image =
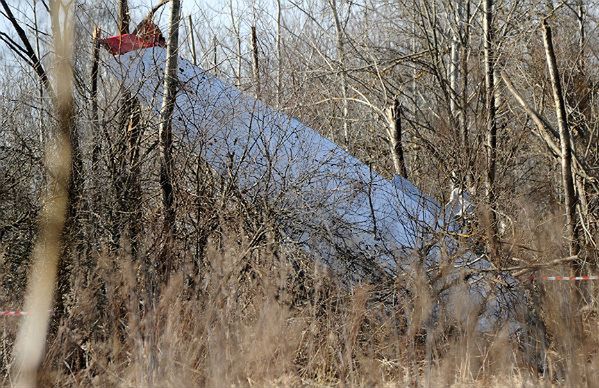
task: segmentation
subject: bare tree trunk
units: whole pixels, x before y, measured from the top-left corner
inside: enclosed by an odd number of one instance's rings
[[[560,155],[560,149],[553,139],[554,135],[554,130],[544,117],[543,117],[525,101],[522,95],[518,92],[505,72],[501,72],[502,79],[507,88],[526,113],[527,113],[537,127],[538,136],[544,141],[553,154],[559,157]]]
[[[140,184],[140,169],[139,156],[141,132],[141,109],[140,104],[137,98],[132,98],[130,105],[130,114],[126,128],[128,143],[126,159],[127,167],[125,202],[127,217],[128,235],[130,243],[131,255],[134,259],[138,259],[139,245],[139,241],[141,229],[140,225],[142,214],[140,203],[142,195]]]
[[[348,84],[346,68],[346,56],[344,44],[344,33],[339,16],[337,7],[336,0],[328,0],[332,11],[335,24],[336,36],[336,46],[338,65],[341,83],[342,111],[343,139],[346,147],[349,145],[349,125],[348,118],[349,114],[348,93]]]
[[[236,86],[241,89],[242,77],[242,47],[241,26],[240,17],[238,17],[236,22],[233,6],[233,0],[229,0],[229,6],[231,21],[231,25],[236,38],[236,43],[237,67],[235,76],[236,80]]]
[[[51,3],[51,15],[55,55],[56,97],[53,101],[58,120],[55,147],[47,147],[46,154],[48,172],[47,187],[43,208],[40,215],[39,231],[36,243],[32,253],[32,264],[25,301],[25,309],[30,313],[23,320],[16,338],[13,352],[15,360],[13,364],[16,386],[36,386],[37,370],[43,358],[46,337],[49,325],[57,273],[61,251],[61,242],[69,205],[69,188],[72,169],[71,152],[72,148],[70,143],[74,125],[73,80],[72,65],[73,24],[71,3],[64,5],[57,0]],[[55,28],[61,19],[61,30]]]
[[[578,176],[574,173],[575,169],[573,165],[573,172],[577,193],[577,198],[578,218],[581,226],[583,237],[579,237],[579,245],[582,238],[584,238],[584,242],[588,241],[592,243],[594,242],[593,236],[590,232],[590,225],[589,221],[591,215],[589,211],[589,204],[587,198],[585,183],[584,179]]]
[[[213,64],[212,69],[213,67],[214,74],[218,76],[218,41],[216,35],[214,35],[213,38]]]
[[[35,33],[35,51],[38,58],[42,57],[41,56],[40,43],[40,33],[38,16],[37,11],[37,5],[38,1],[34,0],[33,9],[33,13]],[[44,121],[41,108],[40,107],[39,122],[39,138],[40,144],[45,144],[45,138]],[[40,101],[40,105],[43,106],[44,88],[43,80],[39,79],[39,85],[38,92]]]
[[[99,27],[95,26],[93,34],[93,40],[92,63],[90,78],[91,78],[90,85],[90,92],[91,114],[92,127],[94,131],[94,141],[92,153],[92,175],[96,176],[95,170],[99,159],[100,147],[100,142],[98,106],[98,101],[97,97],[98,91],[98,80],[99,58],[99,37],[100,31]]]
[[[396,97],[392,106],[388,107],[385,111],[388,124],[387,131],[390,144],[391,152],[395,170],[396,173],[406,179],[408,179],[408,175],[404,157],[402,142],[401,110],[401,106],[397,97]]]
[[[449,77],[451,93],[450,104],[450,111],[454,118],[457,118],[456,100],[458,92],[458,87],[459,69],[458,65],[459,59],[459,42],[457,37],[453,37],[451,45],[451,54],[449,70]]]
[[[461,1],[456,3],[454,27],[452,29],[451,53],[448,76],[450,88],[449,101],[449,108],[453,125],[457,126],[456,131],[458,135],[461,150],[464,162],[453,167],[451,174],[460,179],[458,183],[461,190],[469,190],[473,188],[472,166],[468,136],[468,124],[467,115],[468,95],[467,91],[468,83],[468,67],[469,39],[470,29],[468,21],[470,17],[470,5],[469,1]]]
[[[456,101],[458,97],[458,83],[460,75],[460,67],[459,69],[461,40],[460,34],[462,29],[462,22],[461,18],[462,8],[461,2],[455,6],[458,8],[455,22],[456,25],[452,32],[451,43],[451,51],[449,67],[450,94],[450,98],[449,102],[450,106],[450,113],[456,120],[458,115],[456,104]]]
[[[160,116],[159,136],[160,140],[160,183],[162,191],[164,218],[163,229],[166,235],[166,246],[170,245],[175,231],[175,214],[173,190],[172,131],[171,125],[177,90],[178,79],[177,75],[178,65],[178,35],[180,15],[180,0],[173,0],[170,20],[169,37],[165,70],[164,85],[164,94]],[[165,267],[163,273],[163,279],[167,279],[172,263],[170,263],[171,257],[164,257],[165,263]]]
[[[578,255],[579,251],[578,231],[576,225],[576,202],[574,180],[572,170],[572,159],[571,138],[565,108],[564,98],[553,45],[551,29],[545,19],[543,22],[543,36],[547,62],[553,90],[553,94],[560,140],[562,179],[564,194],[564,201],[566,216],[566,225],[569,247],[569,252],[571,256]],[[580,272],[580,262],[575,262],[575,271]]]
[[[79,146],[78,133],[75,125],[69,125],[68,146],[70,164],[68,185],[68,208],[65,229],[66,240],[63,249],[63,259],[59,264],[58,272],[59,294],[57,301],[58,316],[63,312],[63,296],[67,294],[70,287],[70,271],[73,262],[69,260],[72,241],[79,241],[76,237],[80,234],[82,229],[79,224],[83,183],[83,164]],[[15,17],[5,0],[0,0],[0,4],[4,11],[4,16],[9,20],[20,39],[22,46],[5,35],[0,35],[0,39],[7,43],[10,49],[29,64],[33,68],[50,97],[55,107],[60,106],[56,90],[60,85],[53,87],[36,51],[33,48],[25,32]],[[51,26],[53,33],[54,45],[62,49],[65,44],[64,39],[72,39],[71,35],[63,36],[58,15],[51,15]],[[65,14],[71,14],[70,5],[66,5],[59,1],[55,1],[50,7],[53,12],[57,13],[64,9]],[[70,21],[63,22],[71,29]],[[66,31],[66,26],[62,29]],[[71,55],[69,50],[69,60]]]
[[[589,202],[588,202],[584,179],[575,176],[578,202],[578,216],[585,241],[593,242],[592,232],[590,234],[590,225],[589,221],[591,215],[589,211]],[[580,77],[584,80],[585,76],[585,49],[586,41],[585,18],[585,7],[584,0],[577,0],[576,9],[576,13],[579,33],[578,48],[577,68],[580,73]],[[582,115],[587,122],[588,118],[587,110],[582,107],[580,109]],[[582,90],[589,91],[583,85]],[[585,93],[575,93],[579,96]],[[586,81],[581,84],[586,86]],[[575,166],[573,172],[577,171]]]
[[[580,71],[584,73],[584,51],[586,36],[584,21],[585,11],[584,0],[577,0],[577,15],[579,32],[578,51],[579,49],[578,56],[577,65]]]
[[[120,109],[119,130],[123,131],[126,141],[120,144],[117,155],[118,162],[113,171],[115,178],[115,189],[117,193],[118,209],[118,214],[113,232],[116,241],[120,248],[127,237],[133,259],[138,259],[139,236],[141,217],[141,208],[139,204],[141,194],[138,163],[140,131],[140,110],[139,101],[128,90],[123,90],[120,99]],[[130,30],[130,21],[128,0],[119,0],[119,16],[118,25],[120,34],[128,34]],[[152,18],[153,14],[163,2],[155,6],[146,17],[146,19]]]
[[[508,89],[523,109],[530,117],[537,127],[537,134],[546,144],[548,148],[553,154],[553,155],[561,160],[561,146],[554,140],[559,140],[559,132],[553,128],[549,122],[528,104],[516,89],[505,72],[501,72],[502,79]],[[597,181],[597,176],[592,169],[584,160],[577,156],[572,148],[572,162],[573,172],[581,177],[587,183]]]
[[[486,120],[487,130],[486,142],[487,160],[487,169],[485,178],[487,222],[487,247],[492,260],[497,264],[499,257],[499,246],[497,232],[496,201],[496,191],[495,182],[496,174],[497,140],[496,105],[495,100],[494,65],[495,59],[494,48],[493,15],[493,0],[484,0],[483,5],[484,52],[485,72],[485,83],[486,105],[487,116]]]
[[[130,17],[129,13],[128,0],[119,0],[119,4],[118,15],[119,15],[118,22],[118,29],[120,34],[128,34],[130,30]]]
[[[464,155],[466,161],[465,182],[468,190],[472,190],[474,186],[473,170],[470,147],[467,112],[468,102],[468,80],[469,74],[468,65],[470,34],[470,24],[467,22],[470,18],[471,6],[469,0],[465,4],[464,12],[461,16],[460,22],[464,24],[463,39],[461,50],[461,89],[460,91],[461,113],[459,120],[460,132],[460,142]]]
[[[71,290],[71,276],[74,267],[78,264],[77,260],[81,257],[85,240],[85,232],[82,222],[81,215],[84,207],[83,194],[85,179],[82,155],[80,147],[79,133],[73,117],[67,118],[61,117],[67,113],[58,108],[58,115],[64,121],[63,127],[68,121],[70,154],[71,165],[68,192],[68,208],[65,226],[65,232],[63,236],[62,259],[59,263],[58,270],[58,296],[56,300],[56,316],[61,317],[66,313],[66,303]],[[72,24],[72,21],[66,22],[58,15],[62,12],[64,17],[72,17],[71,3],[67,1],[58,1],[51,6],[55,13],[51,19],[51,27],[56,46],[73,45],[64,40],[73,40],[73,31],[66,34],[64,24]],[[59,54],[60,67],[62,72],[66,66],[72,66],[72,48],[61,47],[61,50],[68,56],[63,57]],[[62,107],[61,99],[72,98],[72,90],[59,90],[63,87],[55,84],[56,96],[55,106]],[[74,104],[71,100],[70,115],[75,115]],[[67,87],[71,88],[73,79]],[[60,93],[67,94],[61,96]]]
[[[192,60],[194,65],[197,66],[197,56],[195,38],[195,32],[194,30],[192,16],[188,14],[188,21],[190,37],[190,43],[192,56]]]
[[[277,38],[276,36],[277,44],[277,104],[277,108],[281,109],[282,101],[282,69],[283,65],[282,48],[282,9],[281,0],[277,0]]]
[[[255,95],[258,100],[261,96],[260,78],[259,63],[259,53],[257,41],[256,27],[252,25],[251,30],[251,34],[252,56],[252,66],[254,82],[255,91]]]
[[[98,104],[98,81],[99,57],[100,43],[99,45],[100,29],[96,25],[93,32],[93,46],[91,60],[90,84],[91,126],[93,133],[93,138],[91,161],[91,173],[90,182],[92,186],[91,202],[89,206],[94,212],[99,213],[99,205],[102,194],[102,190],[100,190],[100,181],[99,164],[101,149],[101,137],[99,121]],[[91,269],[92,261],[87,254],[87,264]],[[93,239],[95,242],[98,236],[92,231]]]
[[[412,72],[411,85],[411,89],[413,104],[417,106],[418,97],[417,99],[418,92],[417,83],[418,75],[418,71],[416,66],[414,66]],[[416,40],[417,36],[417,23],[416,16],[414,16],[414,19],[411,24],[412,35],[410,44],[411,46],[411,54],[416,55],[417,44]],[[416,106],[414,106],[412,110],[416,111]]]
[[[546,19],[543,22],[543,38],[552,89],[560,141],[561,166],[562,174],[562,182],[564,193],[564,203],[566,218],[566,230],[570,256],[578,256],[580,250],[578,232],[576,224],[576,212],[577,202],[576,198],[572,165],[572,145],[560,76],[557,66],[557,62],[553,45],[551,29]],[[580,310],[583,300],[581,292],[588,293],[584,284],[576,288],[571,289],[573,314],[568,314],[568,318],[572,320],[572,329],[575,340],[580,340],[584,330]],[[582,275],[582,261],[579,259],[571,262],[571,271],[577,275]],[[578,375],[577,366],[573,365],[574,369],[573,373]],[[574,343],[570,343],[571,351],[573,351]]]

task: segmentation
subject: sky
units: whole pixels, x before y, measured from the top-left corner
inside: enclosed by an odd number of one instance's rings
[[[200,15],[204,12],[214,13],[213,11],[222,11],[226,4],[225,0],[182,0],[182,16],[186,17],[191,14],[193,18]],[[147,10],[158,1],[154,1],[146,0],[130,0],[131,9],[139,8],[138,14],[133,16],[137,16],[136,20],[141,17],[141,10]],[[161,10],[157,16],[156,21],[162,26],[168,25],[168,18],[170,14],[170,5],[166,4]]]

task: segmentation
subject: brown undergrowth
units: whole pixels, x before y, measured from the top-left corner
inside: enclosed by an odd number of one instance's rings
[[[357,284],[352,287],[343,284],[324,266],[317,264],[301,249],[291,244],[284,244],[264,227],[249,227],[233,217],[220,222],[230,227],[211,234],[200,262],[182,253],[177,258],[177,269],[166,284],[152,290],[151,273],[143,263],[157,263],[156,242],[146,235],[144,258],[133,259],[126,245],[117,252],[104,249],[92,255],[93,267],[74,264],[71,292],[65,300],[66,311],[62,317],[54,316],[39,380],[41,386],[156,386],[256,386],[594,386],[598,380],[597,321],[591,302],[585,314],[585,331],[580,339],[573,336],[568,306],[573,286],[564,284],[537,284],[528,290],[546,326],[547,344],[544,373],[540,374],[517,341],[504,330],[491,335],[476,333],[474,325],[446,320],[432,322],[429,318],[435,299],[424,277],[400,277],[392,284]],[[2,317],[2,369],[4,385],[11,386],[10,353],[19,318]],[[18,306],[19,302],[3,291],[0,297],[5,306]],[[595,290],[588,288],[587,295],[594,301]],[[86,258],[75,263],[90,263]],[[174,252],[184,252],[180,245]]]

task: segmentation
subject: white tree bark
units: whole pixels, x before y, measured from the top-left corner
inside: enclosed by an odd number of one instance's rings
[[[487,168],[485,177],[485,181],[487,213],[487,248],[493,260],[498,260],[499,254],[499,246],[497,232],[496,201],[496,183],[497,134],[494,68],[495,62],[493,22],[493,0],[484,0],[483,5],[484,52],[485,72],[485,80],[486,108],[487,114],[486,121],[487,131],[486,136]]]
[[[568,125],[567,114],[565,110],[565,105],[560,76],[558,71],[556,58],[553,46],[551,29],[545,19],[543,22],[543,35],[547,61],[549,69],[550,79],[552,85],[554,102],[558,126],[560,141],[562,180],[564,195],[564,202],[566,217],[566,226],[570,255],[575,257],[579,252],[579,247],[578,234],[576,226],[576,200],[572,167],[572,150],[570,130]]]
[[[169,37],[166,56],[166,63],[164,71],[164,92],[160,114],[159,136],[160,142],[160,184],[162,189],[164,214],[164,229],[170,234],[174,233],[175,212],[174,205],[172,175],[173,164],[171,152],[172,152],[172,120],[178,84],[178,42],[180,15],[180,0],[171,0],[172,6],[170,20]]]
[[[338,66],[338,71],[340,78],[341,84],[342,112],[343,141],[344,141],[346,148],[349,144],[349,134],[350,130],[349,125],[348,81],[347,77],[345,43],[344,32],[341,23],[336,0],[329,0],[329,4],[332,12],[335,25],[336,39],[336,46]]]
[[[385,112],[388,126],[387,127],[387,134],[390,145],[390,149],[396,174],[406,179],[408,179],[407,167],[405,161],[403,149],[402,138],[401,111],[401,106],[397,97],[396,97],[393,104],[387,108]]]

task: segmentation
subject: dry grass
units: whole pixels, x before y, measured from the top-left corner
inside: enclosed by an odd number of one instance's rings
[[[399,285],[380,287],[366,285],[348,289],[339,285],[325,269],[302,258],[303,252],[265,238],[258,244],[249,245],[254,239],[237,239],[245,233],[228,231],[223,239],[209,241],[201,270],[194,274],[194,264],[182,259],[179,269],[162,289],[159,299],[154,305],[146,292],[146,277],[124,249],[119,253],[98,252],[95,256],[95,268],[85,276],[76,277],[66,315],[54,322],[39,378],[40,386],[260,386],[549,386],[558,385],[571,386],[596,385],[598,371],[596,321],[592,314],[586,313],[587,330],[581,346],[570,334],[568,317],[563,312],[569,294],[565,285],[545,287],[542,299],[543,316],[550,338],[547,374],[542,378],[529,363],[514,341],[501,331],[494,336],[480,336],[469,327],[453,323],[430,325],[424,317],[432,305],[426,287],[415,288],[417,297],[410,300],[397,300],[393,305],[382,301],[379,295]],[[4,318],[2,350],[10,349],[17,318]],[[3,356],[4,385],[11,385],[7,357]]]

